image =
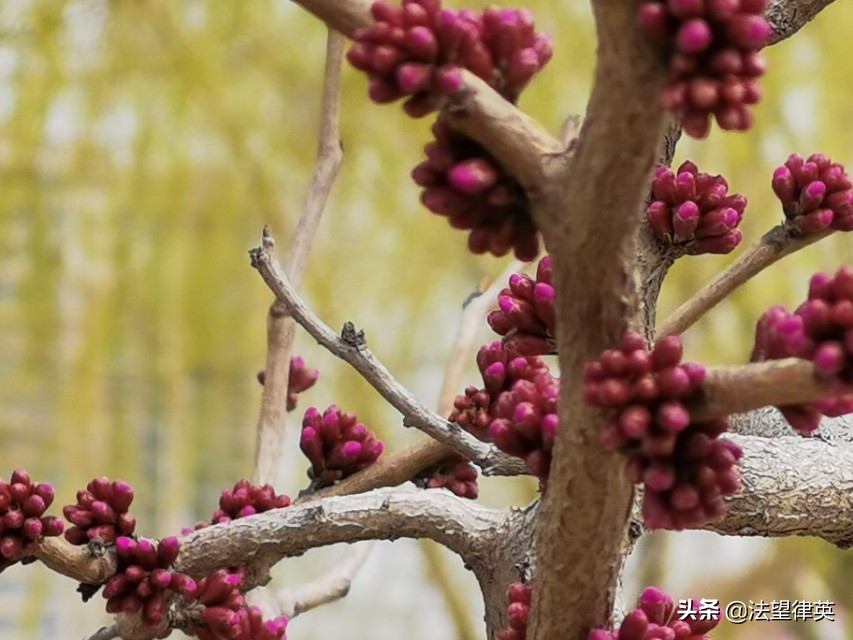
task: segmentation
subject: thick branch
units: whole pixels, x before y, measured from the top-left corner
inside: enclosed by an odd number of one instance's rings
[[[659,98],[665,75],[663,64],[636,28],[637,1],[593,1],[599,41],[596,81],[573,159],[565,170],[564,186],[547,205],[543,234],[552,256],[557,303],[558,347],[561,373],[560,424],[548,486],[542,501],[537,546],[537,569],[529,633],[531,640],[573,639],[584,637],[590,628],[606,624],[610,619],[621,562],[621,550],[631,508],[632,488],[622,475],[622,459],[602,447],[597,434],[604,415],[584,404],[581,395],[583,364],[616,342],[634,314],[636,304],[630,243],[634,236],[665,119]]]
[[[435,439],[452,447],[482,467],[487,468],[504,464],[507,457],[492,446],[478,440],[459,427],[450,423],[425,407],[406,388],[401,385],[364,345],[364,336],[348,323],[344,326],[345,334],[342,338],[330,330],[302,301],[285,275],[272,258],[274,240],[265,229],[263,245],[250,251],[253,267],[257,269],[267,284],[292,317],[322,346],[352,366],[393,406],[404,416],[404,425],[416,427]]]
[[[379,490],[353,496],[331,497],[213,526],[191,533],[183,539],[176,568],[195,576],[205,575],[220,568],[230,566],[238,559],[241,563],[271,566],[284,557],[298,556],[311,549],[338,543],[366,540],[393,540],[401,538],[431,539],[447,547],[465,559],[477,552],[478,546],[493,535],[507,517],[503,511],[482,507],[443,490],[403,490],[396,488]]]
[[[749,280],[777,261],[829,235],[831,231],[800,237],[795,237],[785,230],[784,226],[779,225],[768,232],[756,243],[739,256],[737,260],[720,273],[689,300],[683,304],[663,323],[658,332],[658,337],[681,334],[711,309]]]
[[[780,536],[799,535],[820,537],[842,548],[853,546],[853,447],[833,445],[822,441],[797,437],[765,438],[733,434],[729,437],[743,448],[744,456],[741,462],[743,489],[727,501],[728,509],[723,519],[706,527],[720,533],[742,536]]]
[[[295,288],[299,287],[311,248],[331,191],[339,172],[343,156],[339,134],[340,106],[340,84],[344,39],[341,34],[330,29],[328,35],[321,107],[321,118],[316,165],[302,214],[295,230],[286,269]],[[269,311],[267,319],[267,356],[264,375],[264,386],[257,429],[254,478],[256,482],[276,484],[283,447],[290,362],[294,335],[294,324],[275,301]]]

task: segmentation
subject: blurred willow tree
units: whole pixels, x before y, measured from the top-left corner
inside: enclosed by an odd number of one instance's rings
[[[19,465],[57,486],[61,505],[95,474],[122,477],[137,486],[137,511],[144,535],[166,535],[209,513],[221,488],[250,473],[259,390],[254,376],[264,359],[264,315],[271,296],[248,265],[245,250],[256,243],[263,224],[270,224],[283,248],[297,218],[312,169],[325,36],[323,26],[287,0],[220,2],[209,0],[4,0],[0,5],[0,475]],[[429,123],[411,123],[396,109],[369,104],[363,77],[345,68],[342,124],[346,158],[303,285],[310,303],[332,327],[350,318],[365,329],[372,348],[417,395],[434,404],[463,301],[479,282],[500,272],[503,262],[467,254],[464,236],[422,210],[407,172],[421,157]],[[724,173],[751,201],[743,229],[753,239],[780,218],[769,188],[769,174],[790,152],[821,150],[840,162],[853,162],[853,130],[841,124],[850,117],[853,70],[845,63],[847,44],[839,35],[853,27],[853,6],[833,6],[794,39],[773,50],[756,127],[747,135],[713,133],[709,142],[682,144],[679,159],[691,155],[705,171]],[[755,318],[767,304],[800,299],[810,270],[836,268],[850,240],[839,236],[763,275],[688,335],[691,355],[710,361],[743,361]],[[593,46],[589,10],[585,2],[528,2],[540,25],[555,37],[556,57],[525,95],[522,106],[553,130],[570,113],[582,113],[590,85]],[[97,602],[82,608],[67,581],[36,572],[12,570],[0,582],[0,637],[8,630],[19,638],[76,637],[93,630],[101,614]],[[322,371],[321,384],[303,398],[304,405],[339,403],[382,433],[393,449],[413,437],[398,428],[399,420],[356,375],[302,338],[296,349]],[[672,308],[714,274],[727,259],[685,258],[667,283],[660,313]],[[472,637],[460,615],[436,616],[436,609],[415,612],[406,600],[384,606],[406,614],[424,635]],[[486,484],[487,501],[522,501],[528,493],[504,484],[490,493]],[[304,484],[304,465],[295,453],[288,458],[289,494]],[[292,638],[329,637],[308,617],[293,627]],[[437,573],[412,563],[422,577],[402,576],[404,585]],[[357,636],[385,638],[376,628],[361,624]],[[412,597],[428,597],[410,583]]]

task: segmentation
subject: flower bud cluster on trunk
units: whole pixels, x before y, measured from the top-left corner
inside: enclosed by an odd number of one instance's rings
[[[722,176],[699,172],[695,164],[687,160],[674,172],[666,167],[659,167],[655,172],[652,182],[652,198],[647,207],[647,218],[650,226],[658,238],[666,243],[681,247],[690,255],[707,254],[727,254],[736,248],[743,239],[743,233],[738,229],[748,200],[740,194],[728,194],[728,181]]]
[[[763,15],[769,0],[649,0],[641,4],[638,15],[640,25],[647,35],[663,47],[669,66],[669,79],[663,93],[663,105],[680,118],[685,132],[692,137],[703,138],[709,133],[711,115],[723,130],[748,130],[754,122],[750,107],[760,101],[762,94],[756,80],[767,70],[764,58],[760,51],[768,42],[773,30]]]
[[[601,436],[604,446],[623,452],[628,458],[627,473],[631,482],[644,485],[642,510],[646,527],[678,530],[701,526],[722,516],[725,510],[723,498],[734,493],[739,487],[739,477],[736,465],[743,452],[731,441],[719,438],[728,428],[727,417],[705,422],[693,422],[686,405],[700,395],[705,376],[704,366],[692,363],[681,363],[683,352],[681,341],[676,335],[663,338],[649,351],[640,333],[628,330],[618,348],[606,350],[598,359],[585,365],[583,397],[590,404],[614,410],[613,416],[603,427]]]

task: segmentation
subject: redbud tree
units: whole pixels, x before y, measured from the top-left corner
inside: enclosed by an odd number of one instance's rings
[[[584,118],[553,136],[515,105],[558,45],[524,8],[491,7],[484,11],[442,6],[439,0],[304,0],[300,4],[329,26],[318,163],[305,209],[283,266],[268,228],[250,261],[276,298],[268,313],[268,342],[254,476],[224,489],[211,517],[161,540],[150,539],[131,513],[134,489],[120,479],[94,478],[72,504],[54,505],[54,488],[19,468],[0,482],[0,569],[36,561],[79,582],[83,599],[101,598],[116,622],[91,637],[145,640],[179,633],[204,639],[282,639],[292,616],[344,595],[359,562],[344,563],[308,590],[283,593],[268,590],[270,568],[286,558],[332,543],[407,537],[432,539],[459,555],[476,577],[485,603],[486,636],[503,640],[702,639],[710,636],[720,620],[681,617],[671,596],[649,584],[630,611],[616,613],[615,597],[626,557],[645,530],[705,529],[736,535],[814,535],[845,548],[853,538],[848,517],[850,495],[837,473],[853,459],[826,439],[844,439],[842,417],[853,411],[853,265],[814,275],[797,309],[772,308],[757,319],[750,363],[715,368],[685,359],[680,335],[730,293],[782,258],[829,235],[853,230],[853,181],[843,166],[820,152],[789,155],[767,179],[779,200],[779,222],[668,318],[658,321],[655,311],[661,285],[672,263],[703,254],[727,254],[746,241],[738,225],[749,214],[748,195],[731,192],[727,180],[689,161],[670,167],[680,134],[702,139],[713,126],[736,134],[751,127],[766,64],[761,49],[792,36],[830,0],[592,0],[598,41],[595,81]],[[484,293],[465,312],[473,322],[487,321],[495,338],[478,348],[461,338],[456,351],[474,359],[481,378],[469,387],[449,376],[455,398],[436,413],[401,385],[369,350],[369,338],[350,322],[334,332],[302,302],[298,290],[308,253],[342,158],[337,132],[339,71],[344,60],[367,76],[368,96],[380,111],[397,102],[411,118],[433,118],[432,139],[410,168],[424,207],[467,235],[468,250],[531,263]],[[320,373],[291,351],[296,326],[361,374],[403,417],[403,424],[424,431],[431,439],[406,451],[392,453],[358,417],[340,406],[302,407],[299,395],[317,384]],[[489,509],[477,504],[479,474],[536,477],[541,497],[525,510]],[[274,489],[287,413],[295,411],[310,485],[294,499]]]

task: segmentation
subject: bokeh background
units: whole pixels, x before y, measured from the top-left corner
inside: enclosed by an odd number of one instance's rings
[[[165,536],[210,515],[221,489],[250,474],[260,390],[254,375],[264,365],[265,313],[271,297],[246,258],[267,223],[285,248],[303,202],[314,159],[325,37],[324,26],[287,0],[225,2],[210,0],[1,0],[0,5],[0,477],[21,466],[57,486],[59,506],[95,475],[125,478],[137,488],[136,510],[142,535]],[[407,171],[419,161],[430,123],[405,119],[398,107],[377,107],[366,100],[366,79],[345,67],[342,126],[346,158],[304,280],[305,296],[333,328],[350,319],[365,329],[372,349],[425,402],[435,405],[445,362],[467,295],[502,271],[507,261],[468,255],[464,236],[421,208]],[[751,201],[743,225],[748,242],[756,239],[782,216],[768,184],[772,170],[792,152],[824,151],[837,161],[853,163],[853,67],[850,61],[853,5],[838,2],[792,40],[772,48],[756,125],[747,135],[713,132],[707,141],[681,143],[676,162],[690,157],[705,171],[722,174]],[[626,598],[648,583],[662,585],[681,595],[732,600],[833,600],[836,622],[725,624],[719,639],[812,640],[853,637],[853,557],[818,540],[739,540],[702,533],[647,536],[631,560]],[[295,619],[287,634],[292,640],[482,638],[482,607],[474,580],[457,559],[428,543],[378,543],[347,599]],[[809,274],[850,261],[851,238],[839,235],[806,250],[757,278],[685,335],[688,356],[711,364],[746,361],[756,316],[770,304],[795,304],[804,297]],[[0,639],[80,639],[108,621],[100,597],[81,605],[70,581],[35,565],[13,568],[0,575]],[[540,27],[554,35],[556,56],[520,104],[553,131],[568,114],[583,112],[592,77],[594,44],[588,3],[529,0]],[[416,438],[355,373],[300,335],[296,350],[322,372],[321,383],[303,397],[300,409],[337,403],[380,432],[392,451]],[[660,310],[662,316],[714,275],[731,257],[683,258],[665,284]],[[276,584],[296,584],[322,572],[347,552],[335,547],[278,566]],[[484,503],[526,505],[535,495],[530,482],[483,480]],[[281,491],[293,495],[306,484],[305,465],[295,445],[299,411],[292,416]]]

